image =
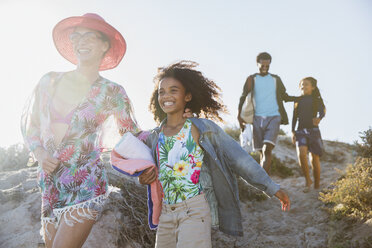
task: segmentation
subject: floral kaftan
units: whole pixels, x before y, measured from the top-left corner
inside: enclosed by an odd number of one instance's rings
[[[85,217],[92,217],[91,210],[99,211],[108,194],[108,184],[106,171],[100,158],[103,146],[102,141],[106,133],[106,120],[113,116],[117,124],[116,134],[128,132],[136,133],[140,131],[133,115],[130,101],[122,86],[101,77],[92,84],[86,96],[76,108],[68,128],[64,137],[58,147],[54,143],[51,128],[50,106],[55,85],[65,73],[50,72],[43,77],[35,89],[33,96],[22,118],[22,130],[25,141],[30,150],[34,151],[37,147],[42,147],[61,162],[58,168],[48,176],[39,165],[38,172],[38,182],[42,195],[42,223],[52,223],[57,224],[64,213],[70,213],[74,209],[78,209],[78,215]],[[72,216],[69,221],[65,216],[66,223],[72,225],[74,222]]]

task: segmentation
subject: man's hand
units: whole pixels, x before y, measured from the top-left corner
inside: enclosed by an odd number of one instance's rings
[[[193,114],[191,110],[192,109],[186,108],[184,113],[183,116],[185,118],[191,118],[195,116]]]
[[[240,126],[241,130],[244,131],[246,123],[245,122],[240,116],[240,113],[237,118]]]
[[[275,194],[276,197],[280,200],[282,207],[282,211],[289,211],[290,209],[290,200],[288,196],[284,191],[280,189],[281,190],[278,190]]]
[[[143,185],[150,184],[157,179],[157,175],[156,171],[154,167],[152,167],[147,169],[139,176],[139,183]]]
[[[40,147],[35,150],[34,154],[39,164],[43,170],[44,171],[48,174],[50,174],[59,166],[60,162],[59,160],[53,157],[44,149]]]
[[[312,119],[313,123],[314,126],[318,126],[321,120],[321,118],[314,118]]]
[[[295,146],[296,142],[296,137],[294,132],[292,132],[292,142]]]

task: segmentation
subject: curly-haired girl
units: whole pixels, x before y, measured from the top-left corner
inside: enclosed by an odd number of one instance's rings
[[[187,61],[181,61],[164,68],[160,68],[158,74],[155,78],[156,85],[151,100],[150,108],[154,115],[154,119],[158,122],[162,121],[159,127],[154,129],[147,139],[146,144],[151,148],[159,172],[156,180],[156,170],[148,169],[141,174],[139,179],[142,184],[149,184],[158,179],[163,187],[163,201],[156,238],[156,247],[211,247],[211,225],[218,226],[221,231],[233,235],[243,235],[241,217],[239,206],[237,182],[234,172],[241,176],[247,181],[270,196],[274,195],[280,199],[283,210],[288,210],[290,206],[290,201],[286,193],[280,189],[279,185],[273,182],[262,167],[213,121],[201,118],[184,118],[183,113],[186,107],[190,109],[199,116],[211,119],[222,120],[219,113],[227,111],[220,98],[219,87],[212,81],[203,76],[201,72],[195,69],[198,63]]]

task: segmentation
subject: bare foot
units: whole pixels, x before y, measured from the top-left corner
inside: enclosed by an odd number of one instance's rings
[[[304,187],[306,188],[302,191],[305,193],[309,193],[311,191],[311,187]]]
[[[311,186],[313,183],[313,182],[310,178],[310,180],[306,182],[305,189],[302,191],[305,193],[307,193],[311,191]]]
[[[306,181],[306,185],[305,186],[309,188],[310,188],[313,183],[313,182],[310,178],[309,181]]]

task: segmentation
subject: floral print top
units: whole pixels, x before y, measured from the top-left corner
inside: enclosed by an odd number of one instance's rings
[[[42,195],[42,217],[53,217],[53,210],[70,206],[94,199],[107,193],[107,177],[104,167],[99,159],[103,148],[103,140],[106,135],[110,135],[108,125],[111,116],[115,120],[117,127],[115,131],[116,136],[129,132],[136,133],[140,131],[134,117],[130,101],[123,87],[119,85],[101,77],[93,83],[87,95],[75,109],[70,123],[65,135],[60,144],[56,146],[54,142],[50,124],[51,124],[50,108],[54,87],[65,73],[52,72],[45,75],[40,81],[36,88],[22,117],[22,132],[27,146],[33,152],[38,146],[42,147],[61,161],[60,166],[48,176],[39,166],[38,175],[38,181]]]
[[[200,194],[201,190],[201,186],[199,182],[199,178],[203,159],[203,150],[197,145],[192,136],[191,132],[192,122],[187,119],[179,133],[173,136],[166,137],[163,132],[160,133],[157,147],[159,167],[159,179],[162,185],[164,193],[164,202],[167,204],[175,204]]]

